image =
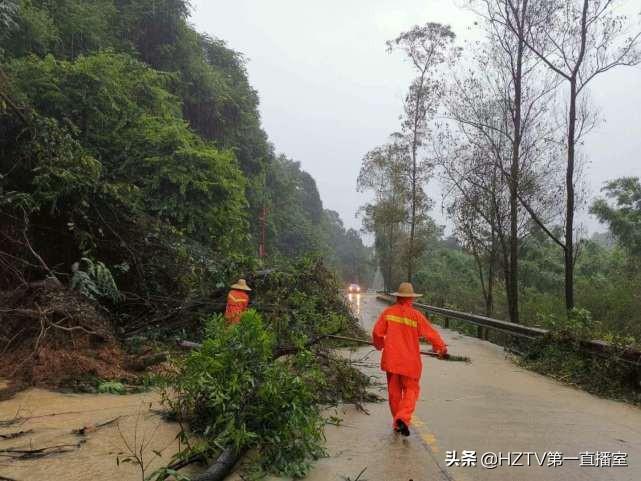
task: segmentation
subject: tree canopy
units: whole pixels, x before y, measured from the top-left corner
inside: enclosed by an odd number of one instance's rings
[[[641,183],[638,177],[625,177],[608,182],[603,189],[607,198],[614,200],[614,205],[609,204],[607,200],[602,198],[595,201],[591,208],[591,212],[602,222],[607,224],[610,231],[627,250],[637,257],[641,257]]]
[[[52,273],[68,277],[70,265],[82,257],[130,267],[114,274],[123,288],[167,293],[188,292],[196,283],[227,275],[221,264],[255,262],[261,233],[260,214],[266,212],[267,262],[283,261],[311,253],[326,256],[340,272],[347,254],[337,254],[335,246],[351,244],[361,253],[366,250],[356,233],[348,233],[324,210],[314,179],[295,162],[276,154],[261,126],[258,95],[248,79],[243,55],[227,46],[223,40],[196,31],[189,23],[190,6],[186,0],[66,0],[59,2],[25,0],[3,2],[0,11],[0,158],[0,196],[3,231],[18,233],[28,227],[27,239]],[[21,254],[27,268],[16,269],[6,282],[41,276],[43,268]],[[13,269],[13,257],[23,250],[25,239],[19,235],[8,238],[4,268]],[[195,272],[207,273],[199,282],[194,279]],[[45,233],[59,232],[52,240]]]

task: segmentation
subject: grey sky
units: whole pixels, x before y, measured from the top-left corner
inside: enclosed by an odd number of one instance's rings
[[[399,53],[388,55],[384,43],[415,24],[431,21],[449,23],[460,38],[473,38],[478,34],[471,28],[475,19],[473,14],[457,7],[457,0],[325,0],[321,2],[294,0],[235,0],[231,2],[214,2],[210,0],[193,0],[193,22],[198,29],[227,41],[229,46],[247,55],[250,81],[259,92],[263,125],[277,151],[301,162],[303,167],[316,179],[325,207],[338,211],[347,226],[360,228],[360,220],[355,218],[356,210],[367,198],[355,192],[355,184],[362,156],[370,149],[386,141],[389,134],[398,129],[402,100],[413,73]],[[595,196],[605,180],[626,175],[641,176],[641,68],[624,68],[607,74],[593,84],[592,97],[599,107],[605,122],[586,139],[585,151],[590,162],[587,171],[589,188]],[[440,190],[433,180],[428,189],[438,204],[433,216],[440,222],[445,222],[439,210]],[[639,11],[638,0],[622,1],[626,13]],[[597,227],[595,222],[582,215],[591,231]]]

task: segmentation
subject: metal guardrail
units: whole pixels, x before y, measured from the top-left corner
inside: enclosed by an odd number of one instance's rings
[[[477,326],[477,337],[487,340],[487,328],[522,338],[535,339],[550,335],[550,331],[539,327],[527,326],[510,322],[473,314],[429,305],[415,302],[414,306],[424,311],[442,316],[445,320],[444,327],[449,328],[449,319],[454,319],[468,322]],[[605,356],[614,354],[615,349],[613,345],[605,341],[599,340],[592,340],[588,341],[580,341],[581,348],[587,352]],[[641,351],[633,349],[627,349],[616,353],[624,361],[641,367]],[[393,302],[394,298],[386,293],[378,292],[377,298],[386,302]]]

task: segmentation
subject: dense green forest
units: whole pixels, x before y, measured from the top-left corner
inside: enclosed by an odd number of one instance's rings
[[[185,0],[129,0],[61,1],[16,0],[2,3],[0,14],[0,231],[3,237],[0,250],[1,290],[52,275],[65,282],[71,277],[72,266],[83,258],[102,263],[110,272],[120,290],[141,296],[184,296],[212,289],[247,268],[273,265],[308,254],[322,255],[346,282],[367,282],[372,276],[372,253],[363,245],[357,232],[345,229],[337,214],[324,209],[314,180],[298,163],[276,154],[260,124],[258,95],[248,80],[243,55],[228,47],[224,41],[195,31],[189,24],[189,3]],[[257,259],[264,217],[266,258]]]

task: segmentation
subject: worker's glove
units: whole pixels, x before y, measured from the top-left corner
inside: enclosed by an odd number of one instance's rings
[[[444,348],[438,351],[437,353],[439,358],[443,359],[447,357],[448,354],[447,347],[444,347]]]

